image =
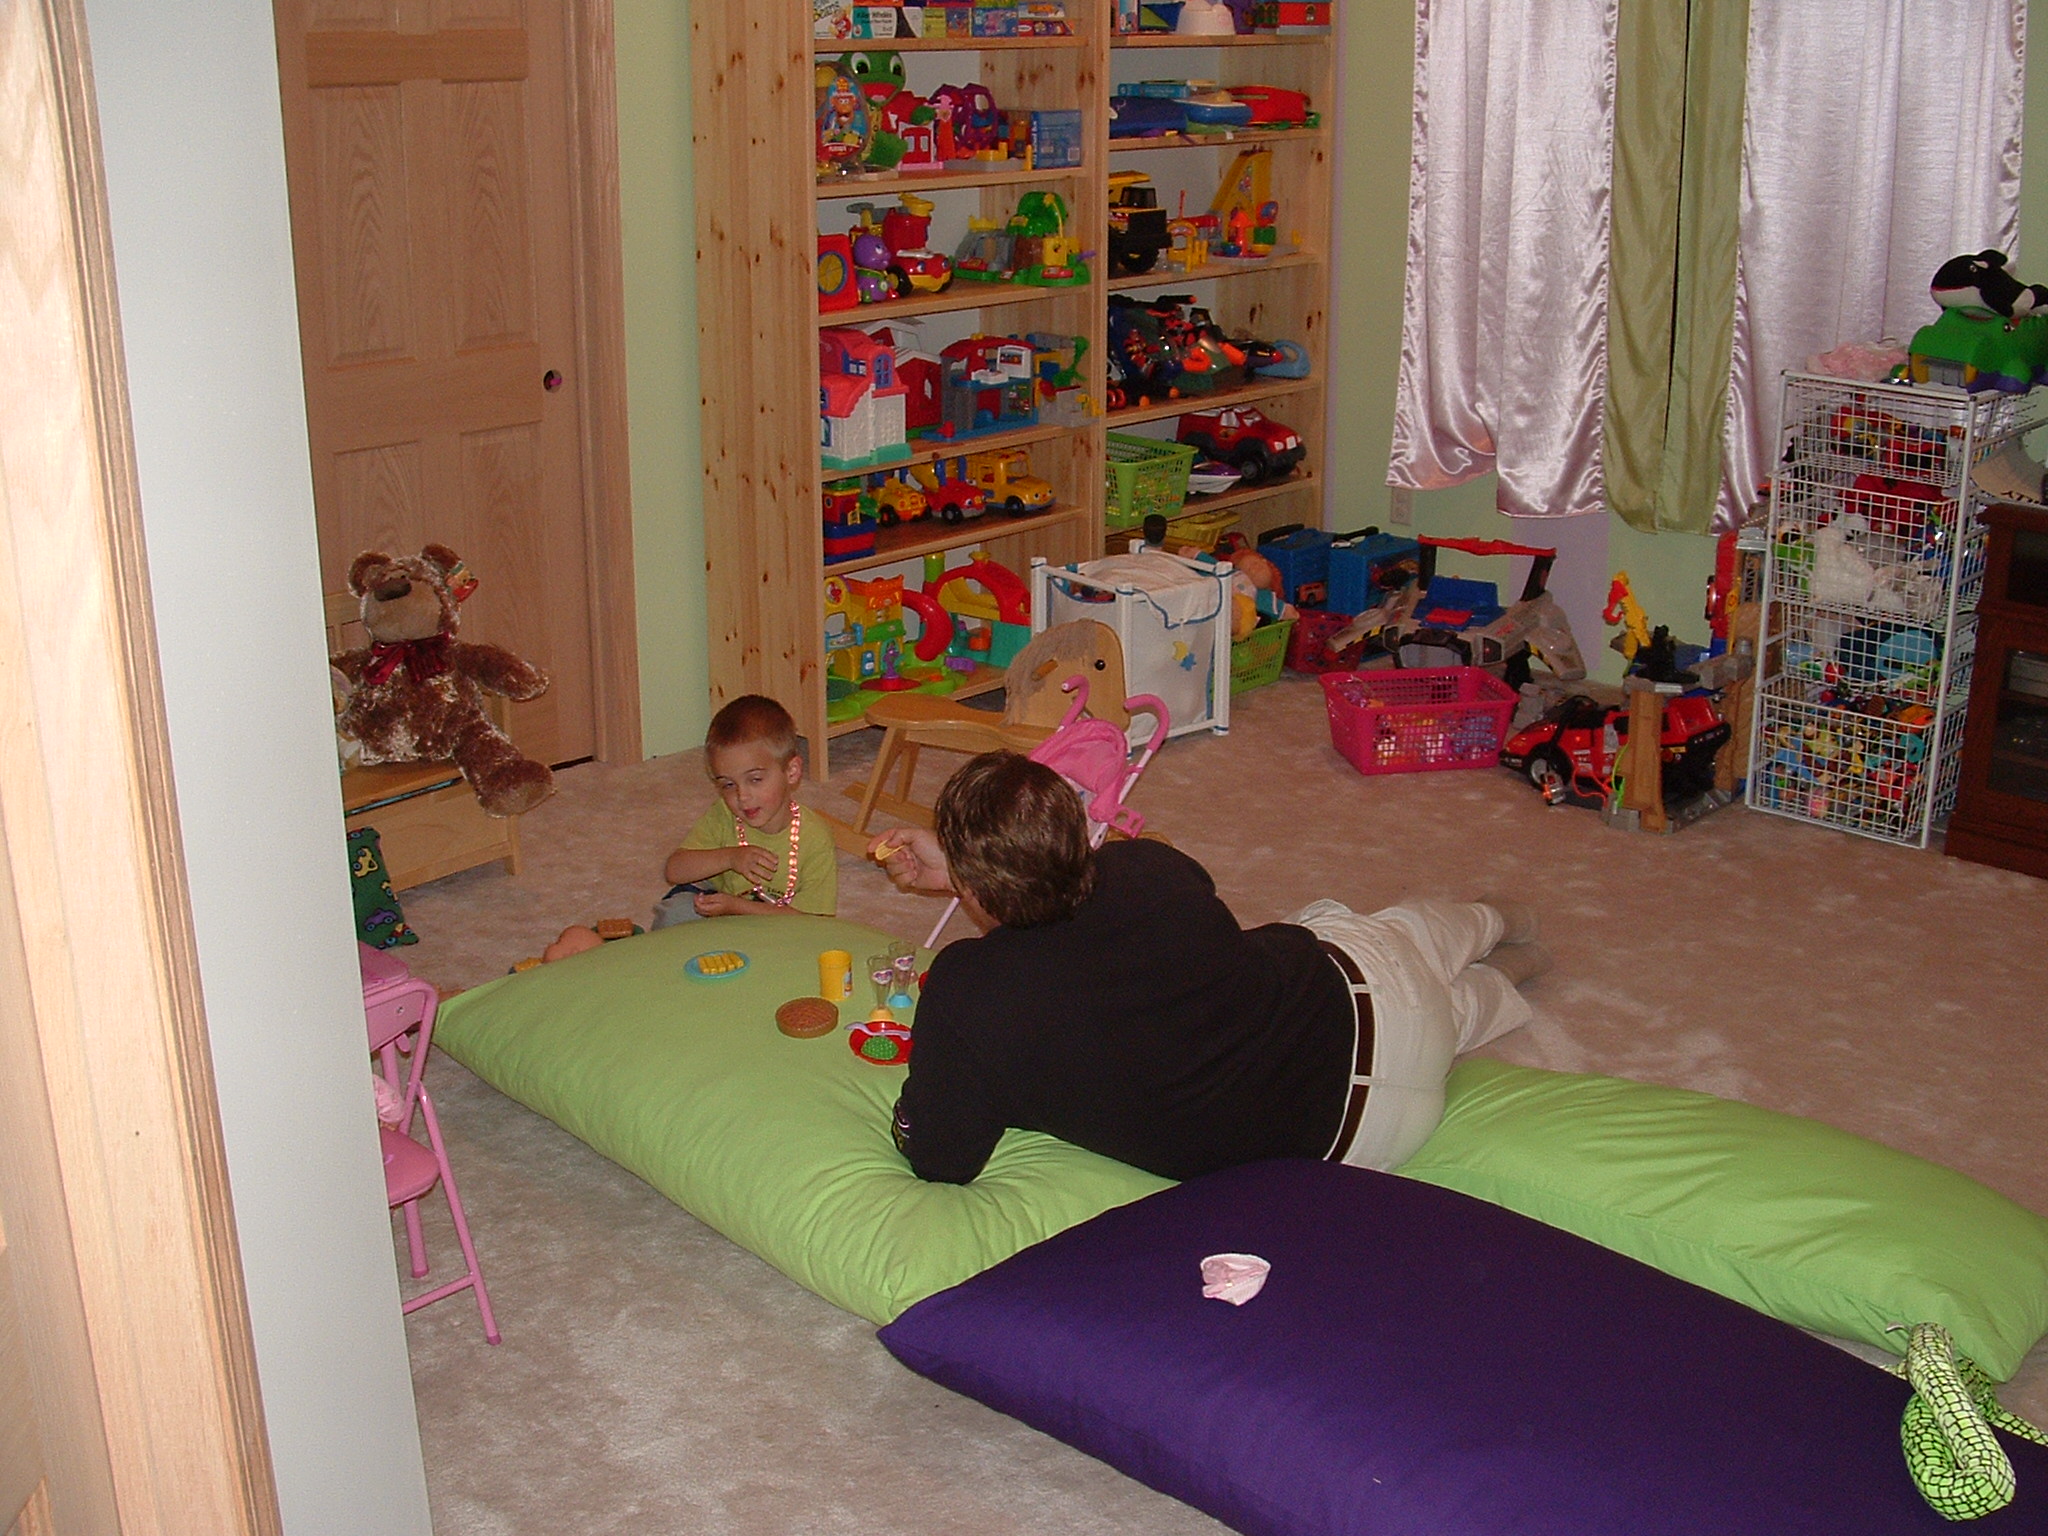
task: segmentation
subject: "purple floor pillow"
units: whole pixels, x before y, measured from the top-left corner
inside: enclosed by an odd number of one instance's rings
[[[1906,1384],[1791,1327],[1570,1234],[1481,1201],[1401,1177],[1324,1163],[1284,1160],[1231,1169],[1111,1210],[911,1307],[878,1336],[911,1369],[1020,1419],[1253,1536],[1884,1536],[1957,1530],[1927,1507],[1909,1479],[1898,1438]],[[2048,1532],[2048,1450],[2002,1436],[2019,1479],[2016,1502],[1968,1528],[1989,1536]],[[1259,1254],[1273,1266],[1262,1292],[1240,1307],[1201,1296],[1200,1260],[1224,1252]]]

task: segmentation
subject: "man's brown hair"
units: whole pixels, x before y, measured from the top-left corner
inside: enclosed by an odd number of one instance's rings
[[[934,810],[935,832],[956,888],[971,894],[983,911],[1007,928],[1032,928],[1069,918],[1094,888],[1094,868],[1085,813],[1077,793],[1053,769],[1014,752],[998,751],[979,755],[954,774],[939,794]]]
[[[707,752],[758,742],[766,744],[778,759],[785,764],[797,754],[798,733],[793,718],[781,704],[765,695],[748,694],[730,701],[717,712],[710,723],[705,742]]]

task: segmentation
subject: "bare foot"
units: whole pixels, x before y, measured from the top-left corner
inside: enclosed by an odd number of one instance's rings
[[[1521,987],[1551,968],[1551,955],[1540,945],[1532,941],[1499,945],[1479,962],[1505,975],[1516,987]]]

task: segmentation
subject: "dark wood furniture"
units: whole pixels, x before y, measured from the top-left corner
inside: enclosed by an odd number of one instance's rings
[[[1994,503],[1980,514],[1989,529],[1986,576],[1979,608],[1977,643],[1957,797],[1945,841],[1946,853],[2048,879],[2048,509]]]

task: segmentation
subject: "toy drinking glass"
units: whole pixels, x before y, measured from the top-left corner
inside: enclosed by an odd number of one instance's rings
[[[896,947],[891,956],[892,980],[892,992],[888,1000],[892,1010],[913,1008],[915,1003],[918,971],[918,958],[915,949],[906,944]]]
[[[852,959],[849,951],[834,949],[821,952],[819,956],[820,988],[819,995],[826,1000],[837,1003],[851,999],[853,994]]]
[[[868,975],[874,989],[875,1009],[870,1018],[890,1019],[894,1017],[890,1006],[895,987],[894,955],[891,950],[868,956],[867,967]]]

